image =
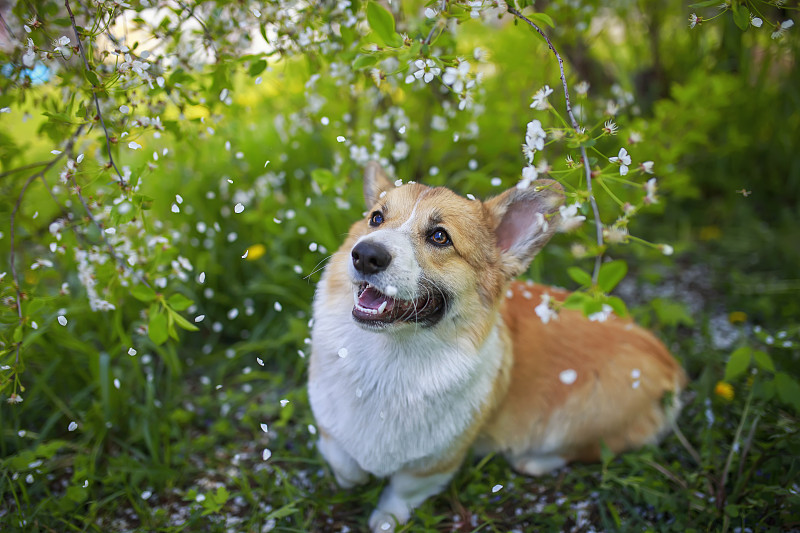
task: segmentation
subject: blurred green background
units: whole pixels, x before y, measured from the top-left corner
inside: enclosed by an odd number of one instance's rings
[[[528,121],[559,128],[558,118],[529,108],[531,95],[546,83],[556,89],[549,102],[564,116],[558,66],[543,40],[509,17],[483,23],[468,20],[436,42],[445,52],[467,58],[483,76],[472,112],[460,112],[438,82],[412,89],[400,79],[376,85],[367,69],[351,70],[358,48],[320,52],[316,49],[281,60],[249,54],[168,76],[167,85],[183,84],[192,97],[177,102],[145,86],[112,96],[106,108],[118,166],[141,178],[132,215],[112,203],[118,188],[103,165],[105,141],[98,127],[76,144],[91,166],[76,179],[107,225],[119,224],[143,259],[137,267],[151,281],[168,279],[164,295],[181,294],[193,302],[174,307],[199,329],[159,345],[146,335],[149,303],[131,297],[112,260],[95,264],[98,291],[117,308],[109,313],[92,312],[71,249],[101,247],[100,234],[58,177],[61,164],[45,175],[85,236],[62,231],[66,255],[49,254],[50,226],[62,213],[41,181],[32,182],[17,215],[17,258],[25,301],[26,332],[23,341],[22,403],[0,405],[0,523],[8,530],[279,531],[360,531],[381,487],[376,481],[361,492],[338,491],[313,447],[313,423],[305,392],[311,298],[325,261],[363,210],[360,181],[364,148],[385,157],[394,176],[486,197],[516,184],[524,163],[520,149]],[[617,106],[618,136],[598,139],[597,149],[612,156],[625,145],[637,164],[654,160],[661,201],[642,210],[630,223],[631,235],[675,247],[672,257],[636,243],[611,245],[607,256],[628,261],[629,276],[617,290],[636,318],[663,337],[693,379],[680,423],[697,457],[673,436],[661,447],[532,481],[513,475],[500,458],[469,464],[443,495],[423,505],[409,530],[698,530],[738,528],[781,530],[800,527],[798,472],[800,265],[800,97],[796,34],[771,40],[769,28],[741,30],[728,15],[690,29],[686,19],[695,8],[672,2],[535,3],[556,22],[550,34],[564,59],[571,88],[588,81],[588,96],[571,95],[580,121],[598,131],[610,100]],[[10,237],[7,224],[29,172],[11,170],[43,160],[76,126],[51,117],[66,105],[69,79],[34,88],[4,82],[0,118],[0,255],[9,261]],[[576,265],[590,271],[594,259],[574,257],[573,244],[591,245],[593,229],[587,222],[582,233],[557,235],[534,262],[529,278],[575,289],[565,268]],[[11,275],[2,278],[2,365],[13,365],[17,319]],[[115,111],[122,103],[160,112],[164,131],[156,138]],[[557,177],[577,150],[555,141],[542,152]],[[418,23],[421,3],[408,3],[396,15],[399,31]],[[604,223],[612,223],[619,208],[602,188],[595,188]],[[795,16],[797,5],[781,8],[758,4],[772,22]],[[641,197],[641,189],[621,186],[613,191],[626,201]],[[55,261],[53,268],[30,268],[39,257]],[[495,482],[507,485],[501,496],[488,493]],[[209,16],[208,32],[225,31]],[[140,151],[125,148],[129,139],[144,145]],[[489,58],[475,60],[476,46]]]

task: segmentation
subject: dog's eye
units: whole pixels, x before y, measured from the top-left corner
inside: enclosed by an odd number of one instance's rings
[[[372,226],[378,226],[383,223],[384,219],[384,218],[381,212],[377,211],[372,213],[369,223]]]
[[[428,241],[437,246],[446,246],[452,244],[451,240],[447,232],[442,229],[435,229],[428,237]]]

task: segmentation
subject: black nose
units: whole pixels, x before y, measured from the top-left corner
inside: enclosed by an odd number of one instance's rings
[[[367,242],[359,242],[353,249],[351,253],[354,267],[358,271],[364,274],[374,274],[379,272],[385,270],[391,261],[392,257],[386,248],[379,244]]]

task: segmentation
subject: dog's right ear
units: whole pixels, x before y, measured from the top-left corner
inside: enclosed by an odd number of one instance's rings
[[[393,184],[379,163],[375,161],[369,161],[366,166],[364,173],[363,192],[366,205],[369,208],[375,205],[379,200],[382,192],[386,192],[393,188]]]

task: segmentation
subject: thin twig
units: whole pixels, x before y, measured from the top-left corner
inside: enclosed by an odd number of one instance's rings
[[[99,99],[97,92],[93,90],[93,97],[95,104],[97,115],[104,130],[108,157],[112,166],[116,172],[118,176],[122,187],[128,186],[125,181],[114,160],[111,147],[110,136],[101,111]],[[83,60],[84,65],[87,71],[92,71],[80,37],[74,15],[69,4],[69,0],[65,0],[65,6],[68,12],[76,38],[80,54]]]
[[[15,40],[17,39],[15,34],[14,33],[8,25],[2,15],[2,13],[0,13],[0,21],[5,28],[9,35]]]
[[[0,178],[3,178],[9,175],[26,170],[43,166],[47,165],[50,161],[42,161],[40,162],[33,163],[19,167],[14,168],[4,172],[0,173]]]
[[[9,236],[10,240],[9,261],[15,289],[16,304],[19,323],[22,326],[23,320],[21,307],[22,295],[15,261],[16,257],[15,235],[16,227],[16,217],[27,189],[34,180],[41,177],[57,163],[73,146],[78,136],[82,130],[83,126],[80,126],[72,135],[68,141],[65,150],[52,159],[45,167],[37,173],[30,176],[26,181],[16,201],[11,215]],[[21,342],[17,342],[16,349],[15,366],[18,366],[20,357]]]
[[[589,196],[590,203],[592,207],[596,229],[596,239],[599,251],[595,261],[594,269],[592,279],[596,285],[602,260],[603,250],[603,229],[598,207],[592,189],[592,181],[591,170],[587,153],[584,145],[580,143],[580,150],[583,163]],[[558,61],[560,72],[560,77],[564,92],[567,112],[572,126],[577,134],[581,134],[580,127],[575,117],[572,109],[566,77],[562,58],[545,32],[537,25],[513,7],[508,6],[508,12],[524,21],[540,34],[546,42]]]
[[[425,40],[424,39],[424,44],[430,45],[432,41],[434,34],[436,30],[440,25],[438,17],[434,24]],[[447,8],[446,0],[442,0],[440,10],[443,11]]]

